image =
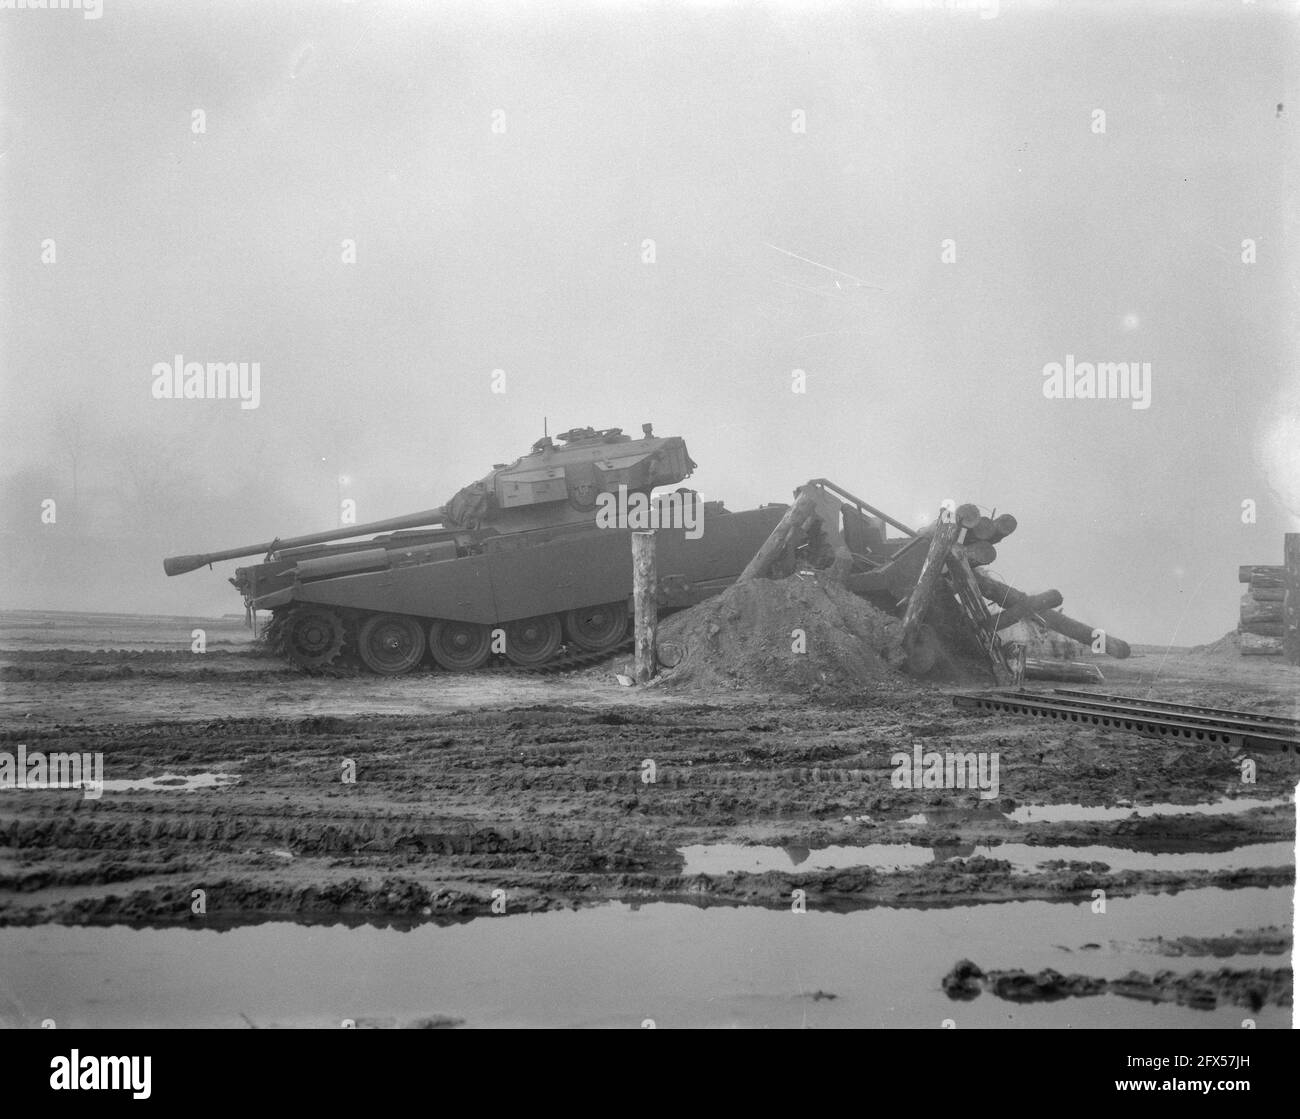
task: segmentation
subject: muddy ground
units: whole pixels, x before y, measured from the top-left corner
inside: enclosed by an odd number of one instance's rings
[[[788,908],[797,889],[810,909],[951,905],[1030,899],[1072,901],[1196,889],[1292,886],[1294,862],[1223,870],[1112,870],[1105,862],[1057,860],[1025,872],[996,857],[999,844],[1087,845],[1153,852],[1218,851],[1295,837],[1295,808],[1287,803],[1218,815],[1166,814],[1098,820],[1024,820],[1010,815],[1018,806],[1065,804],[1133,806],[1288,798],[1299,776],[1295,760],[1262,754],[1254,784],[1243,784],[1240,762],[1220,749],[1174,746],[1105,730],[985,716],[954,709],[949,688],[892,679],[859,694],[807,696],[620,687],[612,664],[559,675],[421,673],[392,680],[366,676],[315,679],[257,655],[238,620],[118,619],[10,614],[0,619],[0,750],[102,752],[108,789],[96,800],[74,790],[0,790],[0,924],[241,925],[277,919],[382,924],[462,921],[491,914],[570,908],[617,900]],[[1109,692],[1295,714],[1298,674],[1274,661],[1138,647],[1126,663],[1100,659]],[[885,843],[937,848],[935,861],[912,867],[685,875],[682,847],[704,844],[765,844],[797,849]],[[999,794],[894,788],[891,755],[918,742],[927,750],[998,752]],[[963,860],[941,857],[977,844],[993,849]],[[112,787],[149,778],[164,780],[151,790]],[[190,652],[195,627],[205,629],[206,652]],[[173,778],[216,774],[194,789]],[[204,890],[205,913],[195,913],[195,890]]]

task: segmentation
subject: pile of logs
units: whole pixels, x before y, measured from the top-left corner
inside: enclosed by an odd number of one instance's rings
[[[973,503],[943,509],[934,523],[916,532],[825,479],[815,479],[796,491],[796,500],[738,579],[781,578],[793,571],[799,554],[859,595],[901,616],[909,669],[919,675],[928,672],[939,655],[935,635],[924,622],[938,598],[949,598],[984,652],[995,682],[1003,683],[1011,674],[997,633],[1017,622],[1029,618],[1090,648],[1094,642],[1094,628],[1056,611],[1064,599],[1058,590],[1029,595],[988,575],[984,568],[996,558],[995,544],[1016,531],[1016,519],[1009,514],[987,517]],[[1129,655],[1128,644],[1107,634],[1104,651],[1120,659]],[[882,527],[887,523],[907,534],[903,542],[885,540]]]
[[[1242,595],[1238,631],[1238,643],[1242,655],[1283,655],[1283,628],[1284,568],[1280,566],[1253,565],[1239,567],[1238,581],[1248,585],[1248,590]]]
[[[1238,581],[1249,586],[1241,601],[1238,634],[1241,655],[1285,656],[1294,664],[1300,663],[1300,534],[1290,533],[1285,536],[1283,565],[1250,565],[1238,567]]]

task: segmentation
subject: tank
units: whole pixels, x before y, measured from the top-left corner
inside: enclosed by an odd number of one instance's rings
[[[698,603],[731,585],[780,519],[784,504],[732,513],[683,486],[667,494],[654,491],[683,482],[696,470],[681,436],[657,437],[647,423],[637,439],[618,429],[578,428],[536,441],[528,454],[463,488],[437,508],[375,522],[214,552],[166,558],[164,572],[174,576],[224,561],[260,554],[261,563],[237,568],[231,580],[251,614],[270,611],[266,637],[284,658],[307,671],[357,664],[383,676],[410,672],[425,663],[457,673],[479,669],[497,657],[527,668],[575,659],[584,664],[625,644],[631,619],[632,571],[629,535],[636,528],[655,527],[659,609],[666,613]]]

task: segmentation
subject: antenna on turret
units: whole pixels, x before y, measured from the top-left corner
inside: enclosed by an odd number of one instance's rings
[[[544,415],[544,437],[548,437],[548,419]]]

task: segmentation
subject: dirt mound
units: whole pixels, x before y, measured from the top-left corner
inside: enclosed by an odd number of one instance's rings
[[[907,681],[896,670],[902,666],[901,623],[829,579],[805,572],[780,580],[756,579],[731,586],[724,594],[665,619],[658,629],[661,654],[680,653],[681,660],[659,678],[665,686],[752,687],[780,691],[815,692],[823,688],[859,690]]]
[[[1228,656],[1237,657],[1241,655],[1240,637],[1237,631],[1233,630],[1213,642],[1193,647],[1188,651],[1190,655],[1219,656]]]

